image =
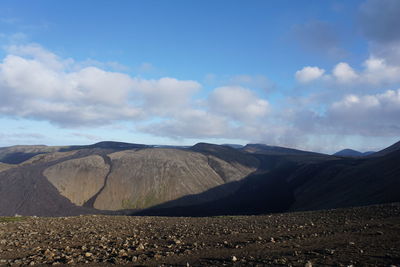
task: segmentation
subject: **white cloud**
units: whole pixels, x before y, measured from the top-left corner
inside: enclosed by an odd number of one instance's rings
[[[151,123],[138,127],[139,130],[158,136],[160,136],[178,139],[191,138],[230,138],[231,126],[226,118],[203,110],[195,109],[191,109],[187,110],[184,110],[179,114],[172,118],[161,121],[162,122]]]
[[[256,120],[268,114],[269,108],[269,104],[266,100],[259,98],[250,90],[242,87],[236,86],[217,87],[209,96],[208,99],[208,104],[211,110],[219,114],[221,114],[238,121],[247,122],[251,121]]]
[[[383,58],[371,56],[363,62],[363,69],[359,71],[354,70],[347,62],[341,62],[334,66],[332,73],[324,74],[324,70],[317,67],[305,67],[301,70],[296,72],[295,76],[298,81],[305,83],[313,82],[323,76],[323,80],[331,86],[337,84],[338,88],[343,85],[352,86],[364,86],[365,88],[381,86],[396,85],[400,80],[400,65],[390,64]]]
[[[365,135],[384,135],[400,135],[400,126],[399,122],[400,114],[400,89],[396,90],[388,90],[382,93],[367,95],[357,95],[351,94],[344,97],[330,106],[327,112],[326,122],[338,132]]]
[[[347,88],[358,86],[366,88],[373,88],[387,86],[396,87],[400,81],[400,30],[400,1],[396,0],[366,0],[360,5],[358,15],[358,24],[360,32],[365,36],[368,42],[370,53],[369,57],[364,61],[361,68],[356,70],[344,61],[336,65],[331,74],[326,74],[326,81],[330,83],[338,83],[338,86],[344,86]],[[328,43],[332,43],[328,37]],[[325,33],[325,29],[321,32]]]
[[[85,68],[77,72],[67,72],[64,63],[55,56],[41,48],[20,48],[16,51],[22,51],[31,58],[13,55],[8,55],[0,65],[0,90],[2,97],[0,101],[0,112],[4,114],[46,120],[62,125],[109,123],[111,120],[133,118],[141,114],[140,109],[129,105],[127,100],[128,92],[132,89],[133,81],[130,77],[124,74],[107,72],[94,67]]]
[[[131,91],[134,85],[134,82],[131,77],[125,74],[113,72],[109,72],[93,67],[87,67],[79,71],[67,74],[65,79],[69,87],[68,89],[74,97],[83,99],[88,102],[108,104],[109,105],[118,105],[125,102],[128,97],[129,92]]]
[[[182,109],[190,107],[192,95],[200,90],[201,86],[197,81],[181,81],[174,78],[165,77],[158,80],[147,80],[136,78],[134,80],[133,88],[142,95],[144,103],[143,104],[146,108],[146,110],[151,112],[154,115],[162,116],[171,115],[182,112]]]
[[[94,61],[94,66],[90,66],[90,61],[76,62],[70,58],[66,60],[36,44],[24,46],[13,46],[8,48],[8,54],[0,64],[0,115],[47,121],[65,127],[88,126],[98,126],[115,123],[119,121],[133,121],[142,132],[173,138],[208,138],[251,137],[259,128],[257,123],[266,118],[271,109],[268,101],[259,97],[250,89],[239,86],[225,86],[216,88],[202,98],[194,98],[201,89],[199,82],[168,77],[149,80],[117,72],[107,71],[99,67],[103,65]],[[237,78],[244,83],[265,82],[265,78],[256,79],[252,77],[242,76]]]
[[[358,76],[354,70],[347,63],[343,62],[339,63],[334,67],[334,68],[332,72],[334,77],[336,78],[338,82],[342,83],[346,83],[354,81],[358,78]]]
[[[325,72],[325,70],[318,67],[314,67],[308,66],[304,67],[295,73],[295,76],[298,81],[302,83],[307,83],[318,79],[322,77]]]
[[[37,44],[30,44],[26,45],[11,45],[6,48],[6,52],[11,55],[18,56],[30,59],[33,59],[43,64],[49,68],[57,70],[61,70],[65,68],[69,64],[73,63],[73,59],[67,59],[63,60],[53,53],[45,49],[41,46]]]
[[[65,60],[50,52],[37,44],[22,46],[10,46],[7,50],[8,54],[0,64],[0,114],[5,115],[46,120],[64,126],[98,125],[111,123],[120,120],[138,120],[154,115],[162,116],[174,113],[189,105],[191,96],[201,87],[199,83],[192,81],[182,81],[172,78],[162,78],[158,80],[146,80],[132,77],[126,74],[116,72],[106,71],[94,66],[81,67],[82,63],[76,63],[71,59]]]
[[[382,112],[400,111],[400,89],[396,90],[388,90],[384,93],[372,95],[366,95],[360,96],[351,94],[346,96],[340,101],[333,103],[331,111],[337,113],[351,113],[350,116],[360,116],[358,115],[366,116],[366,112],[376,112],[381,113],[378,115],[383,115]]]
[[[370,46],[371,54],[376,58],[380,58],[384,59],[387,64],[391,65],[395,65],[399,66],[400,64],[400,40],[396,40],[398,41],[394,41],[386,43],[374,42],[370,42]]]
[[[387,84],[400,82],[400,65],[393,65],[387,64],[385,59],[381,58],[371,57],[364,62],[365,68],[364,77],[367,82],[378,85],[383,84]]]
[[[201,105],[197,106],[193,104],[184,108],[180,108],[172,117],[166,118],[160,121],[145,124],[140,126],[139,130],[155,135],[173,138],[231,138],[235,139],[239,138],[247,138],[251,139],[260,134],[260,120],[266,119],[270,109],[269,105],[267,101],[258,97],[249,89],[238,86],[227,86],[214,89],[205,100],[201,101]]]

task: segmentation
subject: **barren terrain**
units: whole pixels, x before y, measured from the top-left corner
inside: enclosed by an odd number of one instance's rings
[[[321,211],[301,212],[253,216],[228,216],[192,218],[188,217],[140,217],[92,215],[72,217],[44,218],[34,217],[0,217],[0,265],[73,264],[88,264],[93,266],[118,264],[154,266],[162,264],[175,266],[228,265],[327,266],[387,266],[400,264],[400,203],[382,205]]]

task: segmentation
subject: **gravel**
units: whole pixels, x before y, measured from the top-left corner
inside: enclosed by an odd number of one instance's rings
[[[18,220],[0,220],[0,266],[12,266],[45,264],[52,265],[69,265],[73,264],[94,266],[111,265],[144,265],[148,266],[171,265],[185,266],[228,265],[242,266],[255,265],[300,266],[351,266],[387,266],[400,264],[400,203],[377,206],[321,211],[278,214],[258,216],[230,216],[193,218],[181,217],[141,217],[89,215],[85,216],[48,218],[42,217],[23,217]]]

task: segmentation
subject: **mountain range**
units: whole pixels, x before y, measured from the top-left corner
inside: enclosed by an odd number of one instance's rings
[[[145,215],[186,216],[201,216],[235,214],[257,214],[275,212],[324,209],[394,202],[400,201],[400,142],[378,152],[361,156],[350,153],[329,155],[307,151],[261,144],[235,145],[220,145],[200,143],[190,147],[159,146],[114,142],[102,142],[85,146],[17,146],[0,148],[0,215],[5,216],[15,215],[60,216],[87,214],[122,214]]]

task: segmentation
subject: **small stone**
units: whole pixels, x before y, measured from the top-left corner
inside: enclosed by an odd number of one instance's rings
[[[325,252],[328,254],[333,255],[335,252],[335,250],[331,249],[325,249]]]
[[[128,255],[126,251],[127,250],[121,249],[119,252],[119,256],[123,257],[127,257]]]
[[[85,255],[85,257],[92,257],[93,254],[89,252],[86,252]]]
[[[55,255],[53,252],[48,249],[44,252],[45,257],[49,258],[47,259],[52,259]]]
[[[276,242],[274,238],[272,236],[270,239],[270,242],[275,243]]]
[[[137,250],[144,250],[145,248],[143,244],[139,244],[136,249]]]
[[[312,261],[308,261],[305,265],[305,267],[312,267],[313,266],[311,262]]]
[[[233,261],[231,262],[236,262],[238,260],[236,256],[232,256],[231,260]]]

